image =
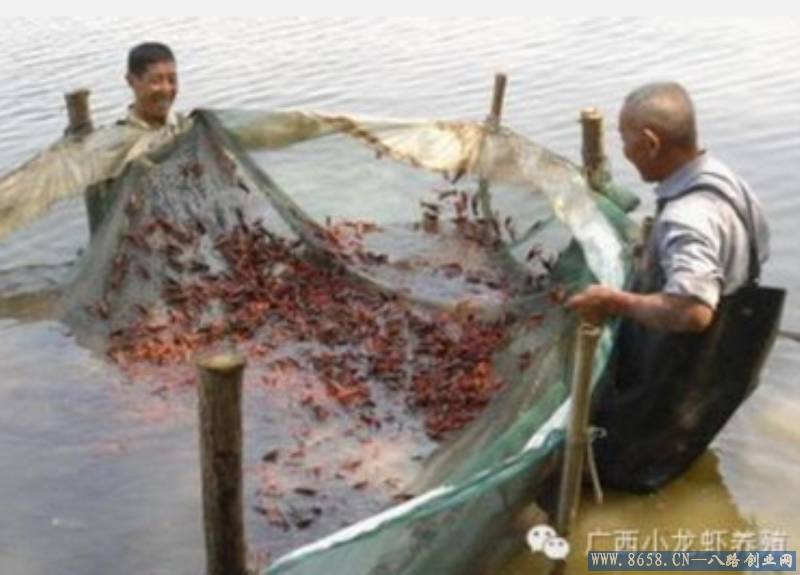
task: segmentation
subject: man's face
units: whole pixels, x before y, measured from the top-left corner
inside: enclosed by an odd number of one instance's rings
[[[163,125],[167,118],[168,114],[177,94],[178,87],[176,67],[173,61],[161,61],[149,65],[141,75],[128,74],[127,79],[135,95],[135,109],[141,118],[151,124],[158,125]]]
[[[636,167],[642,179],[646,182],[658,181],[658,142],[648,137],[644,129],[630,118],[624,109],[620,115],[619,125],[620,135],[623,142],[623,149],[625,157]]]

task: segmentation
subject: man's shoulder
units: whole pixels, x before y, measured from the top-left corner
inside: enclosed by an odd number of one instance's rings
[[[122,116],[115,122],[115,126],[143,129],[149,129],[149,125],[136,115],[132,105],[129,105]]]
[[[687,234],[703,238],[716,238],[728,220],[726,202],[713,194],[698,192],[679,197],[667,204],[658,219],[657,227],[663,230],[681,230],[683,234]]]
[[[714,153],[709,151],[705,152],[705,161],[702,166],[702,172],[714,173],[731,177],[736,178],[735,172],[731,166]]]
[[[735,198],[744,192],[748,191],[748,186],[738,174],[727,164],[713,155],[709,155],[701,170],[699,171],[691,184],[693,187],[698,185],[715,188],[729,196]]]
[[[751,195],[748,185],[726,164],[707,152],[704,158],[689,177],[685,178],[677,189],[671,190],[670,196],[664,204],[662,218],[680,221],[716,220],[729,212],[746,211],[746,197]]]
[[[129,107],[123,117],[119,118],[115,123],[116,126],[132,128],[141,130],[152,131],[163,129],[165,128],[170,131],[176,132],[180,132],[188,128],[191,124],[191,119],[188,115],[172,110],[169,113],[166,124],[161,128],[155,128],[151,126],[137,115],[131,107]]]
[[[703,187],[692,191],[683,195],[679,195],[665,204],[661,214],[661,218],[673,218],[691,215],[691,212],[703,212],[716,209],[719,205],[727,203],[713,188],[707,188]]]
[[[180,112],[172,112],[173,116],[172,122],[179,130],[183,130],[191,124],[191,120],[188,115]]]

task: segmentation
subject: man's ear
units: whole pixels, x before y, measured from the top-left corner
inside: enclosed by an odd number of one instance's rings
[[[644,128],[643,133],[648,157],[652,159],[657,157],[661,151],[662,143],[660,138],[656,132],[649,128]]]
[[[134,75],[128,72],[125,76],[126,81],[133,90],[134,86]]]

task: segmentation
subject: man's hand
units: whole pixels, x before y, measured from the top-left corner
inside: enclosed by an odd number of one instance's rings
[[[621,301],[623,293],[603,285],[592,285],[585,290],[571,297],[566,301],[565,306],[570,309],[578,313],[583,320],[595,324],[601,324],[608,316],[617,315],[621,313]]]
[[[566,307],[576,312],[586,321],[599,324],[610,316],[623,316],[634,320],[652,329],[675,332],[702,332],[712,323],[715,310],[693,297],[662,293],[640,294],[622,291],[600,285],[592,285],[585,290],[569,298],[565,303]]]

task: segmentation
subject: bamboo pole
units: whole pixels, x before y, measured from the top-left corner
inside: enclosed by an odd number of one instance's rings
[[[484,123],[488,133],[496,132],[500,126],[506,86],[507,82],[507,76],[503,73],[495,74],[493,91],[490,112]],[[491,204],[489,192],[489,181],[482,177],[479,181],[478,196],[483,216],[487,221],[492,222],[495,233],[499,234],[499,223],[495,221],[494,217],[491,211]]]
[[[582,127],[582,159],[587,180],[591,188],[596,191],[600,191],[605,183],[609,181],[610,177],[607,167],[607,160],[604,149],[604,138],[603,115],[601,111],[594,107],[581,110],[580,115],[580,120]]]
[[[572,402],[560,486],[556,523],[556,529],[560,536],[565,537],[569,534],[576,515],[579,503],[584,460],[586,456],[589,435],[588,430],[590,406],[590,392],[592,369],[596,347],[601,331],[600,327],[587,322],[582,321],[578,329],[571,385]],[[603,137],[603,114],[596,108],[586,108],[580,111],[580,119],[582,127],[582,159],[587,180],[592,189],[599,190],[610,177],[607,168]]]
[[[569,535],[579,505],[583,468],[589,436],[588,429],[590,405],[590,391],[595,350],[601,333],[600,326],[581,321],[577,334],[577,342],[571,382],[571,396],[572,402],[567,433],[566,446],[561,477],[557,515],[556,531],[562,537]]]
[[[202,358],[197,363],[199,375],[199,412],[203,507],[207,568],[206,575],[246,575],[246,550],[243,515],[242,444],[242,425],[241,408],[242,378],[246,361],[240,356],[231,352]]]
[[[64,135],[73,136],[80,136],[93,131],[93,126],[89,101],[90,91],[87,89],[81,89],[65,94],[69,122]]]

